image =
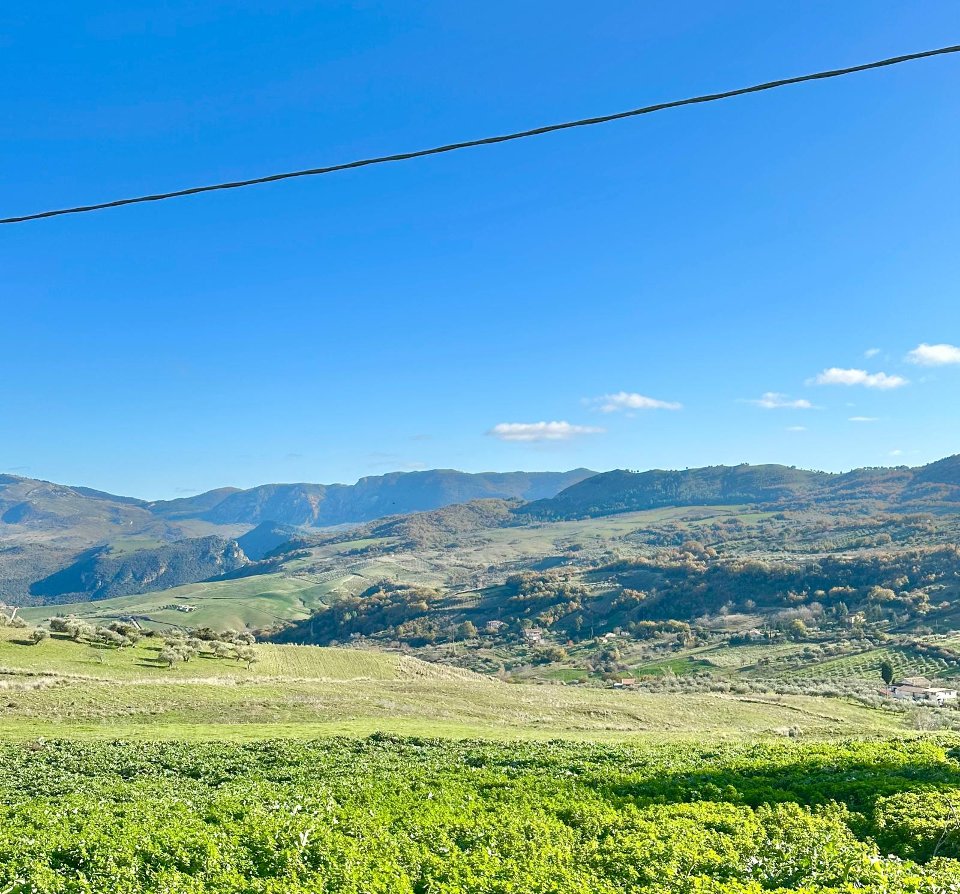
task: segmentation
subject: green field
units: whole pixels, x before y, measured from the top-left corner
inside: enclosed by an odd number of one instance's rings
[[[185,629],[189,627],[210,626],[220,629],[233,629],[270,627],[280,621],[305,618],[322,604],[333,585],[279,573],[232,580],[198,583],[142,595],[112,598],[90,602],[23,608],[19,614],[28,620],[38,622],[57,615],[72,614],[99,624],[135,616],[148,625]],[[193,607],[192,612],[178,611],[174,606]]]
[[[958,739],[751,745],[602,746],[557,742],[500,744],[378,737],[228,744],[50,742],[0,745],[0,890],[7,894],[200,894],[206,892],[257,894],[568,894],[855,894],[950,894],[960,882]]]

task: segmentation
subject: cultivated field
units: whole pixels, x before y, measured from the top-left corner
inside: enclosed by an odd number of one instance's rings
[[[456,743],[380,736],[365,739],[230,744],[34,742],[30,748],[0,744],[0,886],[9,894],[244,892],[248,894],[544,894],[763,894],[949,894],[960,879],[960,830],[954,820],[960,801],[955,739],[810,744],[623,746],[558,743]]]

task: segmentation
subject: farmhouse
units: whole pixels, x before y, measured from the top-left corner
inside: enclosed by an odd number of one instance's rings
[[[905,678],[902,682],[894,683],[882,690],[882,694],[896,699],[907,700],[933,705],[943,706],[949,702],[956,702],[958,697],[957,690],[934,686],[928,679],[921,677]]]

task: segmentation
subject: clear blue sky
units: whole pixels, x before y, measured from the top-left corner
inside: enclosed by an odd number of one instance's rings
[[[269,481],[346,481],[395,469],[453,467],[471,470],[682,467],[714,463],[777,462],[835,470],[861,465],[917,464],[960,451],[960,364],[947,347],[906,358],[919,345],[959,345],[960,57],[954,56],[640,119],[417,162],[0,229],[0,470],[152,498]],[[960,3],[929,0],[794,2],[307,2],[303,0],[187,0],[66,3],[37,1],[0,10],[0,216],[428,146],[960,42]],[[850,371],[826,376],[860,384],[814,384],[828,368]],[[682,408],[649,408],[638,395]]]

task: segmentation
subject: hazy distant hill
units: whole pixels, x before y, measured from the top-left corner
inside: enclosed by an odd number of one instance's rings
[[[599,474],[569,487],[552,498],[531,502],[516,510],[518,514],[541,519],[564,519],[598,516],[670,506],[725,504],[779,504],[784,506],[810,504],[829,508],[859,502],[874,508],[895,512],[957,508],[960,503],[960,459],[960,454],[917,468],[861,468],[844,474],[832,474],[778,465],[717,466],[677,471],[652,470],[645,472],[618,470]]]
[[[13,526],[50,531],[63,531],[73,528],[83,527],[90,532],[105,533],[117,527],[139,529],[151,521],[152,517],[143,501],[108,494],[82,487],[72,487],[10,475],[0,475],[0,538],[4,532],[4,526]]]
[[[467,501],[490,498],[525,500],[547,498],[594,473],[580,468],[569,472],[466,473],[450,470],[390,474],[365,478],[353,485],[270,484],[245,490],[227,487],[176,500],[152,502],[12,475],[0,475],[0,600],[53,599],[71,591],[77,595],[144,591],[152,585],[153,560],[171,545],[209,535],[231,540],[239,537],[254,561],[294,535],[296,528],[359,523],[412,512],[427,511]],[[215,562],[184,560],[175,575],[185,583],[234,569],[217,569]],[[102,563],[115,561],[102,548],[110,545],[120,546],[125,557],[123,568],[115,570]],[[100,580],[123,580],[101,585]],[[187,545],[185,556],[195,547]]]
[[[535,500],[553,496],[562,490],[594,474],[585,468],[567,472],[466,473],[452,470],[394,473],[361,479],[355,485],[271,484],[227,494],[214,505],[192,516],[218,524],[258,524],[264,521],[300,526],[326,526],[367,521],[391,515],[425,511],[484,498]],[[162,516],[167,510],[167,504],[151,504],[151,510]]]
[[[553,498],[533,502],[517,511],[522,514],[543,518],[569,518],[610,514],[669,506],[776,502],[811,493],[838,476],[777,465],[741,466],[732,467],[720,466],[674,471],[653,470],[641,473],[620,470],[602,473],[566,489]]]
[[[453,470],[394,473],[360,479],[356,484],[267,484],[245,490],[227,487],[176,500],[152,502],[10,475],[0,475],[0,538],[22,531],[62,532],[81,531],[88,539],[107,538],[119,529],[123,534],[133,534],[160,523],[172,523],[195,520],[217,525],[257,525],[265,521],[294,526],[324,526],[368,521],[391,515],[430,510],[453,504],[488,498],[534,500],[550,497],[595,473],[583,468],[565,472],[466,473]]]

